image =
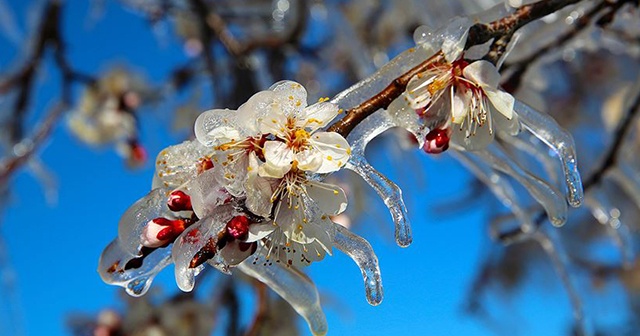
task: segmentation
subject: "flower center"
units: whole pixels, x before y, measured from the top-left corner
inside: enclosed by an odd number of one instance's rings
[[[310,137],[310,133],[303,129],[299,128],[293,130],[289,135],[289,139],[288,144],[291,149],[295,152],[302,151],[308,147],[308,140]]]

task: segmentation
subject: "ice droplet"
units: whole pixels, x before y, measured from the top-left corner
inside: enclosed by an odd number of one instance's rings
[[[364,280],[366,296],[369,303],[374,306],[380,304],[383,298],[383,290],[379,266],[377,257],[369,243],[363,238],[351,232],[339,224],[334,224],[336,228],[336,233],[334,243],[339,250],[346,254],[354,260],[360,269]]]

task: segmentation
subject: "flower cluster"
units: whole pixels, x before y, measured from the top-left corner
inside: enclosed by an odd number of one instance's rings
[[[89,86],[83,94],[82,99],[78,107],[70,113],[68,121],[69,128],[77,138],[88,144],[93,145],[115,144],[116,149],[121,156],[125,158],[128,166],[138,166],[146,161],[147,155],[145,150],[138,139],[138,135],[136,111],[141,105],[144,88],[143,82],[122,69],[117,69],[106,74],[93,85]]]
[[[345,167],[351,155],[350,144],[339,134],[321,130],[340,113],[337,105],[324,101],[308,106],[306,90],[299,83],[285,81],[272,85],[269,90],[257,93],[237,110],[210,110],[200,115],[195,124],[196,139],[163,150],[158,156],[152,191],[129,208],[120,221],[118,237],[104,252],[98,270],[106,282],[123,286],[133,295],[144,295],[156,273],[172,261],[175,265],[176,281],[182,290],[189,291],[193,288],[195,277],[207,263],[227,274],[234,267],[268,284],[305,317],[314,333],[323,333],[326,328],[323,314],[318,305],[317,292],[298,269],[331,254],[334,246],[351,256],[362,269],[370,304],[379,304],[382,296],[377,258],[367,242],[330,219],[346,210],[347,197],[340,187],[322,181],[326,175]],[[310,302],[316,302],[316,309],[309,309]]]

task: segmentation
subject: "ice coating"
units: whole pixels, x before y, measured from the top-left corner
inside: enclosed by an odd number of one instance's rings
[[[364,280],[366,296],[369,303],[374,306],[380,304],[383,298],[383,290],[379,266],[377,257],[369,243],[363,238],[351,232],[339,224],[335,224],[336,229],[336,233],[334,241],[335,246],[341,251],[346,254],[354,260],[360,269]]]
[[[453,155],[490,189],[496,198],[515,215],[518,220],[518,225],[523,233],[531,233],[534,227],[532,218],[525,210],[518,200],[514,190],[509,181],[501,176],[501,174],[490,167],[485,163],[480,161],[472,154],[468,152],[454,152]],[[495,238],[500,236],[499,232],[504,231],[499,229],[497,224],[492,223],[491,227],[492,235]]]
[[[551,222],[555,226],[561,226],[566,222],[568,209],[566,204],[562,199],[554,188],[525,170],[505,152],[498,144],[495,142],[486,149],[477,152],[479,156],[485,159],[494,168],[512,177],[527,189],[530,194],[537,202],[543,206]]]
[[[345,167],[353,171],[363,178],[377,193],[389,209],[393,219],[395,227],[395,236],[397,244],[403,248],[411,244],[412,238],[411,230],[407,212],[402,196],[402,192],[398,186],[372,167],[367,161],[364,155],[367,144],[374,138],[385,131],[395,126],[391,118],[385,110],[380,110],[375,113],[356,126],[347,138],[352,148],[352,154],[349,161]]]
[[[553,263],[554,268],[567,292],[572,308],[574,318],[578,329],[577,332],[578,335],[594,335],[592,323],[586,316],[584,306],[580,297],[578,294],[577,281],[568,269],[571,265],[564,246],[555,228],[543,225],[540,230],[536,233],[535,238]]]
[[[622,221],[619,207],[614,205],[610,196],[603,186],[599,185],[590,189],[586,196],[585,201],[594,217],[600,223],[606,226],[607,232],[611,235],[620,251],[624,266],[631,266],[635,261],[636,255],[636,251],[633,234],[630,231],[628,226]]]
[[[301,315],[306,321],[311,331],[315,335],[326,335],[328,328],[326,318],[321,308],[319,294],[313,282],[304,274],[298,270],[292,267],[287,267],[279,263],[273,263],[267,266],[267,262],[263,255],[259,254],[254,258],[250,258],[239,264],[238,269],[248,275],[255,278],[264,283],[272,289],[291,305],[297,313]]]
[[[573,207],[578,207],[582,203],[583,195],[583,191],[581,178],[577,168],[577,158],[574,141],[571,135],[566,130],[559,126],[555,120],[549,116],[537,111],[516,99],[514,109],[519,116],[521,122],[527,130],[533,134],[558,154],[563,172],[567,191],[567,202]]]
[[[395,226],[395,235],[396,243],[402,247],[406,247],[410,245],[412,241],[412,234],[407,212],[402,196],[402,191],[398,186],[370,165],[369,165],[364,157],[359,155],[352,155],[350,160],[346,167],[359,175],[373,188],[383,201],[388,208],[392,216]]]
[[[339,93],[331,99],[331,102],[346,110],[352,108],[381,91],[386,87],[393,82],[393,80],[433,55],[437,50],[430,44],[424,44],[420,46],[406,50],[386,64],[379,70],[369,77],[357,83],[345,90]]]
[[[534,143],[530,142],[534,140],[526,141],[518,137],[509,137],[507,141],[502,142],[503,146],[508,150],[511,149],[525,153],[536,159],[541,164],[550,180],[555,184],[559,184],[560,182],[555,163],[552,156],[546,151],[542,151],[537,148]],[[539,143],[538,139],[534,137],[535,142]]]
[[[224,228],[227,222],[231,217],[232,208],[228,206],[216,208],[212,215],[201,219],[196,223],[187,228],[174,242],[172,248],[172,259],[175,265],[175,277],[178,287],[183,291],[188,292],[193,289],[195,282],[195,278],[202,269],[202,267],[191,268],[190,264],[194,256],[207,244],[208,240],[212,237],[217,241],[217,236]]]
[[[203,218],[209,215],[216,207],[218,205],[224,204],[225,202],[230,196],[216,180],[217,174],[213,168],[202,173],[185,185],[184,189],[186,189],[187,194],[190,195],[193,210],[199,218]]]
[[[152,189],[148,194],[131,205],[122,216],[119,222],[118,229],[118,237],[122,250],[132,256],[138,255],[141,244],[140,239],[143,230],[148,222],[156,218],[161,217],[169,211],[166,201],[169,190],[165,188]]]
[[[136,297],[142,296],[148,291],[155,276],[170,263],[171,257],[171,248],[159,248],[154,250],[142,260],[140,267],[124,269],[127,262],[133,258],[121,248],[117,238],[109,244],[103,252],[99,260],[98,271],[103,281],[106,283],[123,287],[129,295]]]
[[[171,146],[166,148],[159,153],[156,159],[156,170],[154,176],[152,188],[165,187],[171,189],[175,189],[198,175],[198,162],[211,154],[211,149],[205,147],[195,140],[190,140],[177,145]]]

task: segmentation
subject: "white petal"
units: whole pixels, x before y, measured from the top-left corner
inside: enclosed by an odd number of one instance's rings
[[[483,88],[484,92],[491,103],[495,109],[508,119],[512,119],[515,101],[514,97],[508,93],[500,90],[496,90],[488,88]]]
[[[316,172],[322,164],[323,158],[320,152],[316,150],[312,149],[307,149],[300,152],[296,153],[294,157],[298,164],[297,167],[302,170],[307,171],[311,171]]]
[[[265,221],[267,222],[255,223],[249,225],[249,233],[246,242],[252,242],[256,241],[261,240],[266,237],[273,233],[273,231],[278,227],[273,224],[273,221]]]
[[[467,115],[471,98],[472,93],[468,90],[459,88],[452,96],[451,107],[451,112],[452,122],[455,124],[461,124],[464,120]]]
[[[300,192],[295,195],[291,194],[284,195],[277,206],[274,221],[283,232],[288,239],[303,244],[308,244],[317,241],[328,251],[332,251],[331,250],[335,229],[329,218],[305,192]]]
[[[273,192],[271,183],[266,179],[257,175],[259,162],[256,156],[253,152],[249,159],[250,162],[249,167],[251,170],[248,174],[245,184],[246,194],[246,206],[254,214],[267,218],[270,216],[272,207],[271,197]]]
[[[204,146],[196,139],[191,141],[186,141],[180,144],[168,147],[161,151],[156,158],[156,171],[155,171],[153,188],[162,187],[166,187],[170,189],[174,189],[182,185],[188,181],[196,177],[199,172],[199,164],[207,157],[213,153],[213,149]]]
[[[310,143],[315,150],[319,152],[322,157],[322,165],[316,170],[314,172],[323,174],[339,170],[342,167],[346,164],[351,154],[351,149],[348,143],[340,134],[333,132],[318,132],[313,134],[309,140]]]
[[[339,109],[337,105],[329,102],[321,102],[312,105],[304,109],[301,113],[300,117],[296,119],[296,126],[302,128],[309,128],[313,131],[326,126],[338,115]]]
[[[499,113],[493,113],[492,116],[492,121],[494,125],[494,129],[498,132],[501,132],[510,136],[517,136],[521,130],[521,126],[519,120],[518,115],[514,113],[511,119],[508,119]]]
[[[271,134],[275,135],[279,137],[284,137],[286,133],[287,116],[286,116],[281,107],[277,102],[272,102],[269,106],[256,117],[257,128],[261,134]]]
[[[481,127],[478,127],[475,134],[471,134],[467,135],[467,130],[466,126],[461,130],[459,126],[455,125],[452,126],[452,133],[450,143],[461,147],[468,151],[473,151],[480,150],[485,148],[492,142],[494,137],[493,133],[490,133],[487,123]]]
[[[459,30],[450,35],[446,35],[441,48],[447,62],[451,63],[459,58],[463,51],[465,46],[468,34],[468,28],[463,30]]]
[[[479,60],[470,64],[463,69],[463,76],[468,79],[478,84],[483,87],[488,87],[494,89],[498,87],[500,79],[500,75],[496,67],[491,63],[487,61],[483,60]]]
[[[337,215],[343,212],[347,206],[347,198],[343,189],[335,185],[313,181],[308,181],[306,184],[306,191],[308,195],[317,205],[322,213],[332,216]]]
[[[285,143],[278,141],[266,141],[264,147],[264,154],[266,162],[259,167],[259,175],[263,177],[282,178],[290,169],[292,165],[294,157],[294,153]]]
[[[216,109],[204,112],[197,118],[194,127],[195,136],[202,144],[208,147],[211,147],[232,141],[236,141],[245,136],[244,135],[243,129],[240,125],[234,110],[226,110]]]
[[[270,90],[276,93],[276,99],[279,103],[282,110],[287,115],[299,117],[299,115],[307,105],[307,93],[304,87],[299,83],[292,81],[288,81],[284,80],[271,85]]]
[[[239,107],[236,113],[237,115],[237,119],[245,126],[255,134],[258,132],[258,126],[256,121],[268,111],[270,111],[270,107],[275,98],[275,93],[271,91],[268,90],[262,91],[255,94]]]

